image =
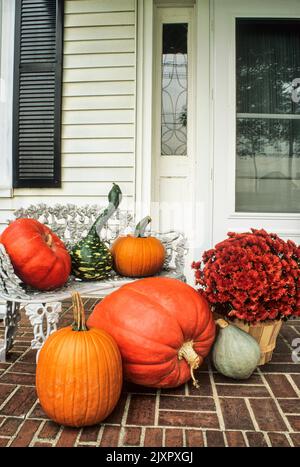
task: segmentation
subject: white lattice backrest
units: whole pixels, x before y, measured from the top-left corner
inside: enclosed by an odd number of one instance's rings
[[[27,208],[20,208],[14,212],[15,218],[34,218],[47,225],[61,238],[69,249],[79,240],[84,236],[104,208],[97,205],[91,205],[77,206],[73,204],[68,204],[64,205],[58,204],[52,207],[45,204],[38,204],[36,205],[31,205]],[[160,239],[164,245],[166,250],[166,257],[164,265],[164,269],[174,269],[183,271],[185,264],[185,256],[187,252],[187,244],[186,239],[182,233],[173,231],[164,233],[147,231],[147,235],[153,234]],[[118,209],[101,231],[101,239],[110,245],[119,235],[126,234],[133,231],[135,224],[133,216],[131,212]]]
[[[32,205],[25,209],[22,208],[14,212],[15,218],[34,218],[47,225],[70,247],[84,236],[104,208],[97,205],[91,205],[77,206],[73,204],[62,205],[58,204],[52,207],[45,204],[39,204],[37,205]],[[101,238],[110,244],[117,237],[128,230],[132,230],[134,226],[132,213],[118,209],[101,231]]]

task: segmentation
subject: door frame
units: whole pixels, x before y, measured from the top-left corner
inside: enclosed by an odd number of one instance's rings
[[[153,121],[154,99],[153,87],[154,69],[153,49],[154,19],[154,8],[165,7],[189,6],[193,3],[195,10],[195,55],[195,91],[194,134],[192,143],[194,147],[194,171],[193,175],[194,199],[193,213],[195,229],[189,249],[192,257],[198,259],[203,250],[210,248],[212,239],[213,171],[212,119],[211,58],[211,21],[210,0],[185,0],[169,2],[156,0],[136,0],[137,39],[136,106],[136,149],[135,172],[135,213],[137,218],[141,218],[150,212],[151,206],[153,168],[152,163],[153,139]]]
[[[225,0],[211,0],[212,16],[214,22],[213,29],[214,44],[212,55],[212,85],[215,89],[213,107],[214,120],[213,124],[214,130],[213,140],[214,152],[214,163],[216,167],[214,171],[214,179],[213,232],[212,244],[223,239],[228,230],[233,231],[245,231],[251,228],[263,228],[270,231],[275,231],[280,236],[298,241],[300,237],[300,217],[298,213],[235,212],[236,119],[236,80],[235,57],[235,18],[300,18],[299,8],[295,0],[291,0],[289,7],[280,0],[270,0],[266,2],[259,0],[254,0],[250,3],[246,0]],[[226,232],[221,229],[226,225]]]

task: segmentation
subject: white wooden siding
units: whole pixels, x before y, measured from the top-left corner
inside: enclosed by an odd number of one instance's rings
[[[44,202],[49,203],[104,204],[112,182],[118,182],[123,192],[123,208],[133,208],[134,190],[134,167],[135,87],[135,0],[65,0],[65,7],[63,96],[62,107],[62,189],[14,189],[14,198],[0,199],[0,228],[3,229],[13,210],[34,203]]]

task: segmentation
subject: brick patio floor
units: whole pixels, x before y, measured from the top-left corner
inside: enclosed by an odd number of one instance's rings
[[[30,349],[31,327],[23,312],[14,347],[6,363],[0,363],[0,447],[43,446],[79,447],[84,446],[104,446],[108,447],[125,446],[177,447],[214,446],[300,446],[300,363],[293,363],[291,357],[291,343],[294,338],[300,338],[300,320],[291,321],[283,327],[272,362],[262,367],[246,382],[235,382],[216,373],[207,361],[198,373],[200,389],[195,389],[191,384],[172,390],[157,391],[137,386],[124,384],[122,395],[117,407],[105,422],[99,425],[82,429],[73,429],[59,426],[49,420],[43,412],[36,398],[35,385],[35,351]],[[60,321],[60,326],[68,325],[72,320],[68,302],[64,304],[64,312]],[[86,308],[91,308],[96,301],[86,299]]]

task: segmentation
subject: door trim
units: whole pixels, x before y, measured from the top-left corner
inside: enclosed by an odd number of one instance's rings
[[[211,247],[212,237],[212,207],[213,203],[212,186],[213,157],[212,108],[212,91],[210,81],[212,68],[211,51],[211,0],[196,0],[195,5],[195,29],[194,33],[195,49],[195,74],[194,97],[195,101],[193,146],[195,155],[194,160],[193,180],[194,192],[194,226],[193,239],[190,248],[192,258],[197,259],[204,250]],[[137,0],[137,32],[136,119],[136,153],[135,176],[135,210],[137,218],[141,218],[150,212],[151,200],[153,129],[153,34],[154,8],[158,7],[153,0]],[[192,5],[189,0],[187,6]]]

